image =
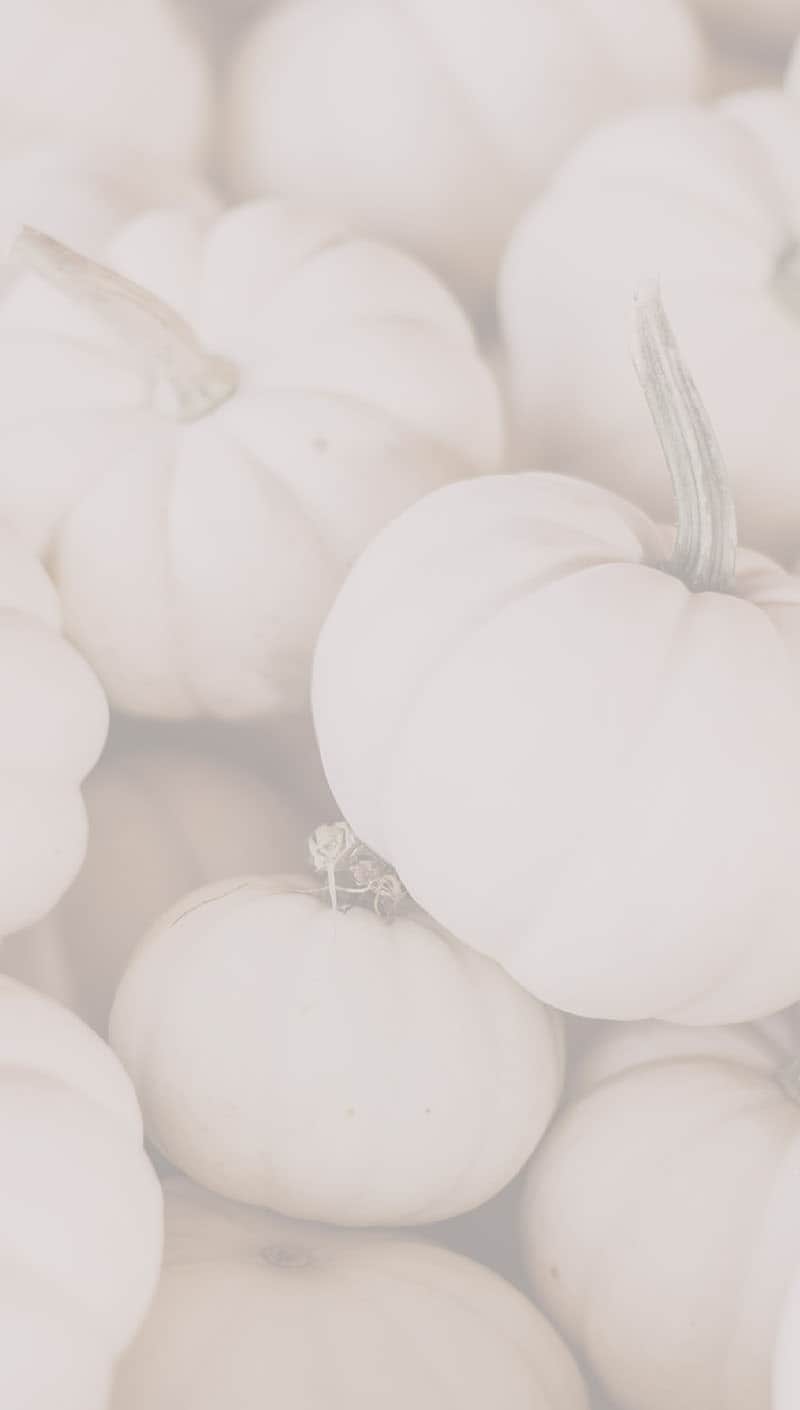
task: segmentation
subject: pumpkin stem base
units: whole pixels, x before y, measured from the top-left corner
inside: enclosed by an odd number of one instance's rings
[[[233,395],[239,385],[239,371],[231,361],[207,352],[185,319],[149,291],[37,230],[22,226],[7,250],[9,262],[37,274],[76,303],[97,314],[109,328],[121,334],[131,349],[140,353],[146,366],[154,371],[158,385],[154,401],[157,408],[181,422],[193,422],[211,413]]]
[[[314,870],[325,875],[332,909],[347,909],[359,900],[369,902],[377,915],[388,921],[393,919],[406,892],[395,872],[381,859],[358,841],[347,823],[341,820],[333,824],[319,826],[311,836],[307,845]]]

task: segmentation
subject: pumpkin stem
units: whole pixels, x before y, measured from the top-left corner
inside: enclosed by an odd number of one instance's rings
[[[311,836],[308,843],[311,862],[316,871],[325,874],[332,908],[338,909],[341,898],[346,897],[371,901],[375,913],[385,920],[392,920],[405,894],[405,889],[394,871],[381,859],[358,841],[347,823],[341,820],[333,824],[319,826]]]
[[[207,352],[191,328],[179,314],[149,291],[108,268],[85,257],[51,237],[24,225],[10,245],[8,260],[39,275],[70,298],[100,315],[105,322],[143,352],[161,383],[170,390],[166,403],[159,402],[159,409],[166,410],[179,421],[192,422],[212,412],[235,392],[240,374],[231,361]]]
[[[678,527],[672,557],[664,567],[695,592],[730,592],[736,579],[737,529],[733,495],[719,444],[694,382],[685,365],[664,308],[658,283],[650,282],[638,292],[635,301],[633,360],[660,440],[673,485]]]

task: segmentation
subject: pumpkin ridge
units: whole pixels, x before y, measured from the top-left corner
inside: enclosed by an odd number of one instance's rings
[[[698,1136],[713,1143],[717,1127],[762,1108],[764,1096],[754,1099],[748,1092],[747,1099],[734,1104],[731,1110],[719,1113],[710,1125],[705,1118],[694,1123],[678,1150],[671,1149],[665,1157],[654,1164],[648,1160],[645,1180],[638,1186],[636,1199],[622,1200],[614,1218],[604,1225],[603,1241],[586,1266],[589,1272],[581,1275],[585,1291],[577,1317],[570,1318],[570,1337],[584,1348],[590,1363],[596,1362],[591,1329],[598,1302],[609,1282],[608,1271],[613,1264],[617,1248],[631,1242],[635,1226],[641,1222],[649,1222],[650,1216],[647,1204],[655,1182],[669,1179],[671,1170],[684,1159],[688,1148],[695,1148]],[[561,1125],[571,1114],[566,1110],[553,1129],[554,1137],[559,1134]],[[606,1390],[613,1395],[616,1387],[603,1381]]]

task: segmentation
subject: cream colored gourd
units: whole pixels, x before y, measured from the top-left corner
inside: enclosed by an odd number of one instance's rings
[[[55,905],[78,871],[86,849],[86,817],[80,785],[97,760],[105,741],[108,724],[107,702],[93,673],[60,632],[60,611],[57,596],[42,566],[4,529],[0,529],[0,842],[0,938],[39,920]]]
[[[310,655],[319,625],[352,558],[383,523],[421,494],[448,481],[497,468],[502,454],[502,423],[497,392],[465,316],[439,282],[407,256],[346,234],[340,226],[277,201],[233,209],[210,223],[179,211],[152,213],[122,230],[108,256],[114,267],[191,320],[192,330],[155,299],[28,230],[12,243],[13,268],[29,270],[0,304],[0,510],[46,557],[61,595],[68,633],[94,664],[114,703],[131,712],[170,717],[255,715],[305,704]]]
[[[157,1284],[162,1247],[162,1204],[159,1184],[142,1147],[141,1119],[130,1082],[111,1051],[69,1011],[3,975],[0,979],[0,1375],[0,1402],[6,1410],[106,1410],[114,1362],[138,1332]]]
[[[295,1216],[343,1225],[420,1224],[444,1219],[485,1202],[514,1177],[540,1138],[558,1102],[564,1072],[560,1021],[510,981],[499,967],[432,928],[423,915],[401,911],[392,922],[368,906],[343,909],[361,883],[340,829],[322,829],[335,841],[329,891],[313,880],[284,878],[231,880],[193,893],[153,926],[124,973],[111,1014],[110,1037],[140,1096],[149,1138],[174,1165],[219,1194]]]
[[[296,868],[304,856],[307,830],[298,810],[260,774],[196,748],[140,743],[108,754],[88,782],[85,795],[89,819],[89,846],[82,872],[57,909],[35,928],[9,938],[0,951],[0,967],[68,1004],[104,1035],[115,990],[134,946],[151,923],[180,897],[223,873]]]
[[[552,187],[529,211],[514,234],[501,271],[499,298],[517,449],[538,464],[601,481],[660,518],[669,514],[669,492],[626,349],[629,302],[644,272],[658,270],[681,344],[701,385],[734,485],[741,536],[750,546],[792,561],[800,547],[800,483],[794,448],[800,434],[797,366],[800,355],[800,190],[796,154],[800,140],[800,107],[774,91],[740,95],[708,108],[689,106],[634,116],[591,137],[562,170]]]
[[[577,1099],[566,1107],[530,1164],[523,1202],[523,1238],[535,1295],[589,1365],[620,1410],[769,1410],[773,1346],[785,1290],[800,1261],[800,1214],[796,1194],[800,1170],[800,1088],[797,1064],[782,1041],[757,1030],[683,1030],[648,1023],[602,1041],[582,1066]]]
[[[209,61],[169,0],[50,0],[27,0],[23,6],[12,0],[0,0],[0,23],[7,40],[0,49],[0,152],[14,152],[40,142],[67,142],[82,153],[94,152],[121,167],[127,159],[186,164],[206,158],[213,96]]]
[[[158,1293],[143,1331],[119,1368],[112,1410],[220,1410],[246,1410],[274,1405],[289,1410],[320,1406],[379,1406],[384,1410],[439,1410],[452,1402],[467,1410],[498,1404],[505,1410],[588,1410],[588,1398],[573,1358],[548,1323],[522,1295],[480,1265],[427,1242],[383,1234],[349,1233],[293,1221],[228,1203],[173,1177],[166,1184],[166,1258]]]
[[[604,488],[557,475],[531,473],[473,481],[435,493],[401,516],[371,543],[348,578],[321,634],[314,667],[313,709],[324,765],[338,805],[367,844],[387,858],[421,906],[459,938],[490,955],[539,998],[571,1013],[615,1019],[658,1017],[691,1023],[734,1022],[778,1010],[800,996],[800,878],[794,842],[800,822],[800,580],[749,549],[736,553],[733,509],[713,435],[653,293],[638,308],[637,362],[677,487],[679,524],[670,561],[670,534]],[[391,641],[378,671],[363,644],[378,635]]]
[[[698,93],[706,75],[701,41],[681,0],[563,0],[558,6],[540,0],[380,0],[295,0],[269,7],[244,36],[229,73],[227,99],[228,170],[233,188],[241,195],[277,192],[326,203],[347,213],[363,229],[410,247],[472,297],[489,293],[505,240],[524,206],[582,134],[607,117],[633,107]]]

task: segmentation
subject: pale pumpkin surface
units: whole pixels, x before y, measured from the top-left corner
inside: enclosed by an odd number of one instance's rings
[[[281,870],[300,866],[305,859],[305,839],[310,827],[287,797],[258,773],[195,748],[140,744],[120,748],[105,757],[88,783],[85,794],[89,820],[88,852],[82,871],[58,908],[35,928],[7,939],[0,952],[0,967],[68,1004],[104,1035],[114,993],[131,952],[150,924],[186,892],[232,871]]]
[[[305,705],[310,655],[319,625],[351,560],[383,523],[422,494],[450,480],[498,468],[504,443],[498,395],[465,316],[439,282],[407,256],[347,235],[340,225],[275,201],[233,209],[210,223],[195,212],[155,212],[124,228],[105,257],[117,269],[183,313],[209,351],[234,360],[239,388],[220,407],[190,424],[177,424],[160,397],[152,359],[35,275],[17,280],[0,304],[0,510],[47,560],[61,596],[67,632],[94,664],[114,704],[133,712],[167,717],[256,715]]]
[[[741,549],[734,593],[693,593],[660,566],[669,556],[670,538],[632,505],[587,482],[532,473],[467,482],[427,497],[372,541],[346,582],[320,636],[314,671],[314,714],[325,768],[337,802],[359,836],[390,862],[420,905],[459,938],[492,956],[544,1002],[584,1016],[623,1019],[662,1017],[693,1023],[736,1022],[776,1011],[800,995],[800,878],[795,849],[800,813],[800,581],[766,559]],[[377,671],[362,644],[379,631],[392,645]]]
[[[785,1291],[800,1261],[800,1216],[796,1196],[800,1167],[800,1090],[794,1073],[794,1098],[785,1093],[779,1077],[789,1061],[785,1042],[757,1031],[699,1031],[696,1054],[692,1055],[694,1033],[649,1023],[601,1042],[584,1066],[582,1095],[564,1109],[531,1163],[523,1203],[524,1239],[535,1295],[590,1365],[621,1410],[769,1410],[773,1347]]]
[[[0,978],[0,1311],[0,1403],[14,1410],[104,1410],[114,1361],[137,1333],[157,1284],[162,1242],[161,1191],[143,1150],[141,1120],[131,1084],[111,1051],[70,1012],[4,975]]]
[[[431,1244],[383,1235],[344,1232],[292,1221],[222,1201],[177,1178],[166,1184],[166,1257],[158,1293],[145,1327],[119,1369],[112,1410],[246,1410],[274,1405],[284,1410],[309,1410],[313,1406],[383,1407],[387,1410],[439,1410],[451,1404],[478,1410],[495,1403],[507,1410],[589,1410],[586,1393],[573,1358],[547,1322],[526,1299],[488,1269]]]
[[[772,1410],[794,1410],[800,1401],[800,1271],[794,1278],[783,1306],[780,1323],[773,1366],[773,1391]]]
[[[789,267],[800,238],[800,185],[796,157],[800,139],[800,105],[773,90],[742,94],[706,107],[687,105],[628,118],[592,135],[567,162],[548,191],[532,205],[514,233],[500,273],[499,300],[517,450],[531,463],[600,481],[662,518],[671,518],[670,488],[629,353],[632,299],[643,278],[658,276],[682,352],[699,386],[718,437],[734,491],[741,541],[792,562],[800,546],[800,487],[795,452],[800,430],[796,369],[800,355],[800,257]]]
[[[0,49],[0,151],[13,152],[40,141],[68,142],[78,150],[99,153],[119,165],[129,158],[186,163],[206,159],[212,99],[211,73],[207,60],[187,27],[166,0],[27,0],[21,6],[13,0],[0,0],[0,23],[6,36],[14,36]]]
[[[86,815],[79,785],[95,764],[104,744],[109,723],[106,699],[92,671],[60,633],[60,606],[51,582],[37,560],[3,529],[0,533],[0,769],[0,937],[40,919],[55,905],[81,866],[86,846]]]
[[[559,1019],[511,982],[499,967],[427,925],[424,917],[401,914],[390,924],[364,907],[334,912],[326,895],[294,894],[291,880],[242,879],[206,888],[180,902],[148,932],[122,979],[110,1018],[111,1041],[138,1090],[149,1138],[181,1170],[221,1194],[301,1217],[348,1225],[428,1223],[455,1215],[490,1198],[519,1171],[544,1131],[559,1099],[563,1075],[563,1047]]]
[[[231,67],[227,91],[228,165],[232,188],[244,196],[274,191],[326,203],[347,213],[363,229],[408,246],[471,296],[489,292],[504,242],[516,218],[572,145],[590,128],[621,110],[699,93],[706,73],[702,47],[686,6],[672,0],[561,0],[558,5],[538,0],[344,0],[297,0],[268,7],[244,35]]]

